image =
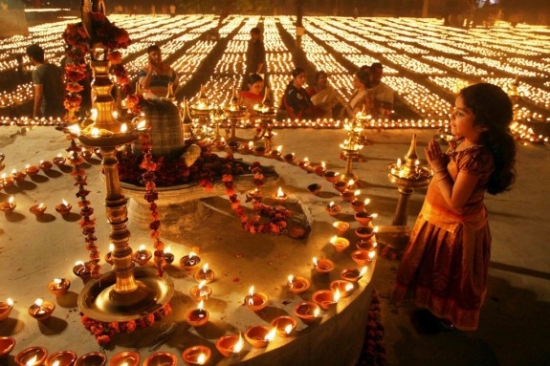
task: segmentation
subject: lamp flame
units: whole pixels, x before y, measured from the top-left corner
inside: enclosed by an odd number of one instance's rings
[[[43,299],[41,298],[37,298],[35,301],[35,305],[39,307],[42,306],[43,302]]]
[[[8,297],[7,302],[9,306],[13,306],[14,302],[10,297],[9,299]]]
[[[143,243],[141,246],[140,244],[139,250],[141,251],[145,250],[146,247]]]
[[[288,324],[285,328],[285,332],[287,335],[291,333],[292,329],[293,328],[291,324]]]
[[[244,346],[244,342],[241,335],[239,335],[239,339],[237,343],[235,345],[233,349],[234,354],[235,353],[239,353],[242,349]]]
[[[62,199],[62,202],[64,206],[68,206],[68,202],[66,200]]]
[[[319,266],[318,265],[318,261],[316,257],[313,257],[312,261],[315,267]]]
[[[366,266],[362,268],[359,274],[361,277],[367,272],[368,267]]]
[[[272,341],[275,337],[276,333],[276,327],[273,327],[270,332],[264,337],[264,340],[268,342]]]
[[[294,276],[293,275],[289,275],[288,278],[288,283],[291,287],[292,286],[294,278]]]
[[[35,364],[37,360],[37,355],[35,355],[30,359],[26,362],[26,364],[27,366],[31,366],[35,365]]]
[[[336,290],[333,294],[333,300],[334,302],[338,302],[341,296],[340,292],[337,288]]]
[[[203,273],[207,273],[208,271],[208,263],[206,263],[203,267]]]
[[[122,133],[126,133],[128,131],[128,127],[126,123],[124,123],[121,125],[120,132]]]
[[[255,290],[254,286],[251,286],[249,290],[249,295],[252,296],[254,295],[254,288]]]

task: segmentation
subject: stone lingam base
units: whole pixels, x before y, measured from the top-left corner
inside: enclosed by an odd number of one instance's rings
[[[212,189],[208,190],[196,183],[166,187],[157,187],[158,197],[157,203],[164,236],[179,236],[182,232],[192,230],[203,224],[212,212],[213,204],[205,205],[203,199],[214,197],[226,197],[226,188],[223,182],[218,181],[213,184]],[[148,202],[144,198],[146,188],[122,182],[123,194],[130,198],[128,204],[129,219],[133,225],[141,230],[148,230],[151,219]],[[234,176],[234,186],[237,193],[250,191],[256,188],[252,174]],[[272,190],[280,178],[274,170],[270,170],[264,167],[264,183],[262,190]],[[245,198],[243,196],[238,198],[244,203]]]

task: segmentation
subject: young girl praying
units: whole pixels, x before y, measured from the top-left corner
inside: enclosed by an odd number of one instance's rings
[[[491,238],[484,201],[484,193],[497,194],[508,190],[515,178],[514,166],[516,149],[514,140],[508,130],[513,117],[511,101],[502,89],[492,84],[480,83],[462,89],[456,99],[450,122],[451,130],[454,137],[447,152],[443,153],[437,141],[431,141],[425,150],[426,158],[434,173],[423,207],[411,233],[410,240],[400,263],[392,299],[397,304],[404,300],[408,291],[412,292],[416,305],[427,309],[439,319],[442,327],[470,331],[477,330],[480,310],[485,298],[487,289],[487,276],[490,256]]]

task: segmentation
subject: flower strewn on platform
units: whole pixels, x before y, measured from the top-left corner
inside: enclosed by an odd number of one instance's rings
[[[158,310],[139,319],[125,322],[105,322],[97,321],[81,313],[81,322],[90,333],[94,335],[99,345],[104,346],[108,345],[116,334],[123,333],[131,333],[137,330],[152,326],[154,322],[159,320],[166,316],[170,315],[172,311],[170,303],[168,303]]]

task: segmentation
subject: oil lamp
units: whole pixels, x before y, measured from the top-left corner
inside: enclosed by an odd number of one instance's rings
[[[185,316],[185,320],[189,325],[194,327],[198,327],[202,326],[208,322],[209,316],[209,312],[203,309],[204,305],[204,300],[200,300],[197,309],[190,310]]]
[[[44,212],[45,213],[47,206],[43,203],[39,203],[41,204],[34,205],[30,207],[29,211],[34,214],[37,218],[43,216]]]
[[[16,205],[13,195],[12,197],[11,195],[7,202],[0,203],[0,210],[1,210],[6,213],[12,212],[15,209]]]
[[[204,280],[200,282],[198,286],[195,286],[191,287],[190,292],[191,297],[196,301],[208,300],[212,293],[212,289],[208,286],[206,284],[206,280],[205,282]]]
[[[229,334],[219,338],[216,342],[216,347],[221,354],[225,357],[230,357],[239,353],[240,353],[244,346],[244,341],[240,335],[234,334]]]
[[[65,216],[69,214],[72,208],[72,205],[65,200],[63,198],[62,203],[56,205],[55,208],[56,211],[63,216]]]
[[[320,311],[321,309],[319,305],[314,302],[310,301],[305,301],[298,304],[294,307],[294,314],[301,319],[304,323],[311,323],[319,319]]]
[[[197,346],[193,346],[185,349],[182,353],[182,358],[184,363],[188,366],[204,365],[208,362],[211,356],[211,349],[205,346],[199,345]]]
[[[268,301],[268,297],[265,293],[255,292],[254,286],[251,286],[249,290],[249,294],[245,297],[244,301],[246,306],[252,310],[256,312],[261,310],[265,308],[267,305]]]
[[[288,280],[287,284],[291,292],[297,294],[305,292],[310,286],[310,281],[303,277],[295,277],[291,274],[288,278]]]
[[[7,302],[0,302],[0,321],[6,320],[11,312],[13,308],[13,300],[10,298],[9,298],[5,301]]]
[[[203,268],[195,272],[194,277],[195,280],[200,283],[200,282],[204,281],[205,283],[209,283],[213,281],[215,277],[214,271],[212,270],[208,267],[208,263],[206,263],[203,267]]]
[[[312,261],[315,269],[315,270],[320,273],[327,273],[333,270],[334,268],[334,264],[331,260],[327,259],[318,259],[314,256]]]
[[[245,333],[245,339],[255,348],[265,348],[274,338],[277,330],[274,326],[271,330],[268,326],[254,326],[247,329]]]
[[[71,284],[69,280],[64,278],[56,278],[48,284],[48,289],[53,295],[57,296],[61,296],[65,294],[66,294],[69,289]]]
[[[152,255],[151,251],[147,250],[145,246],[146,245],[141,245],[137,251],[133,253],[133,254],[132,258],[134,262],[141,266],[142,266],[146,265],[149,260],[151,259]]]
[[[200,263],[201,259],[196,253],[192,252],[190,252],[190,254],[183,256],[180,260],[180,265],[183,269],[187,270],[191,270],[195,269],[198,264]]]
[[[55,308],[55,304],[49,301],[45,301],[39,297],[32,306],[30,306],[28,310],[29,314],[34,318],[39,321],[44,321],[49,319]]]
[[[284,337],[286,337],[290,335],[295,328],[297,324],[297,321],[293,318],[289,316],[283,316],[285,315],[274,318],[273,321],[272,319],[271,325],[276,328],[277,335]]]

